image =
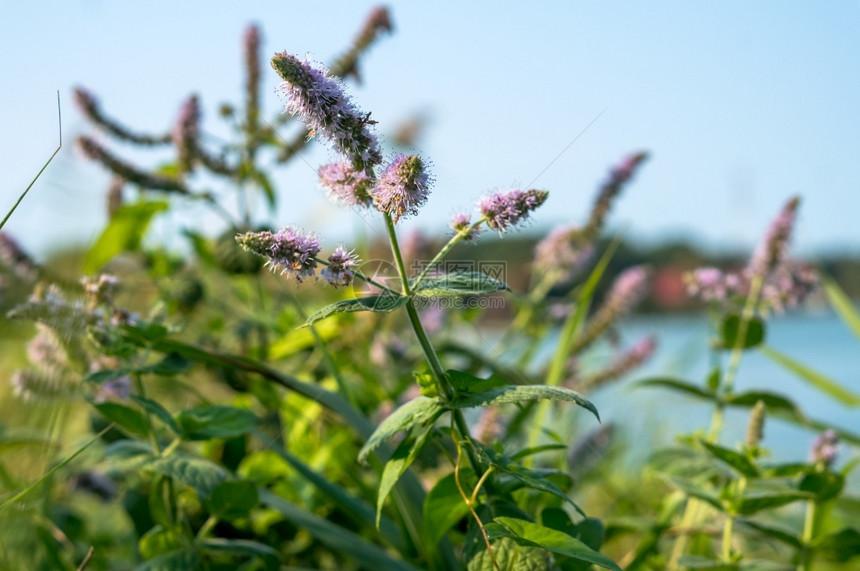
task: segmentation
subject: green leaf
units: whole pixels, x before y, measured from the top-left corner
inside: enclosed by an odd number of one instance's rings
[[[566,450],[569,446],[565,444],[547,444],[526,448],[518,451],[511,456],[511,460],[516,460],[534,455],[546,451],[553,451]]]
[[[199,562],[199,555],[196,548],[186,548],[161,555],[142,564],[135,568],[135,571],[187,571],[190,569],[197,569]]]
[[[488,458],[491,464],[498,470],[508,474],[526,486],[555,496],[567,502],[582,515],[585,517],[584,513],[574,501],[566,493],[543,474],[533,471],[513,461],[509,458],[488,447],[482,447],[481,450]]]
[[[845,387],[836,381],[806,366],[784,354],[768,346],[763,346],[759,349],[764,355],[806,381],[814,387],[845,405],[852,406],[860,406],[860,395]]]
[[[149,432],[149,424],[145,416],[137,410],[126,405],[115,402],[93,403],[93,405],[99,412],[103,416],[109,421],[114,423],[121,428],[131,434],[146,436]]]
[[[507,403],[521,403],[529,401],[544,400],[571,401],[588,410],[600,421],[596,407],[579,393],[567,388],[544,385],[507,385],[494,388],[478,393],[460,393],[453,398],[450,405],[456,408],[467,408]]]
[[[260,490],[261,501],[282,515],[295,526],[306,531],[321,543],[337,553],[353,558],[360,567],[371,569],[391,571],[417,571],[417,569],[405,561],[394,558],[381,548],[365,540],[349,530],[294,505],[282,498],[266,490]]]
[[[755,347],[763,342],[765,335],[765,325],[762,319],[753,316],[746,324],[746,329],[743,340],[739,339],[740,332],[742,321],[742,317],[736,314],[732,314],[724,317],[721,324],[721,339],[722,347],[726,349],[732,349],[738,345],[744,349]]]
[[[483,379],[467,373],[451,369],[446,371],[446,375],[454,388],[458,391],[476,393],[484,391],[493,388],[506,385],[506,381],[497,375],[493,374],[488,379]]]
[[[162,376],[172,376],[186,372],[192,367],[192,362],[175,352],[171,352],[160,361],[141,370],[142,373],[150,373]]]
[[[851,300],[832,278],[825,277],[823,280],[825,291],[832,306],[842,320],[852,331],[856,337],[860,340],[860,314],[855,308]]]
[[[860,531],[851,527],[846,527],[836,532],[829,533],[816,538],[814,545],[817,551],[823,552],[830,559],[841,562],[845,562],[855,557],[860,556],[860,552],[857,548],[860,543]]]
[[[423,447],[432,431],[432,426],[427,426],[417,438],[405,438],[398,446],[384,467],[379,486],[376,510],[376,517],[375,526],[379,529],[382,510],[385,501],[394,486],[401,476],[413,462]]]
[[[658,377],[646,379],[637,382],[634,386],[641,387],[654,387],[670,389],[691,396],[705,400],[712,401],[716,400],[716,395],[712,390],[708,390],[689,382],[678,379]]]
[[[813,472],[805,474],[799,483],[798,488],[800,491],[807,492],[814,494],[816,502],[823,502],[837,497],[841,492],[844,486],[845,480],[844,476],[840,473],[828,471],[822,472]]]
[[[332,315],[341,313],[365,311],[382,312],[390,312],[404,305],[409,301],[409,297],[390,294],[383,294],[354,299],[342,300],[331,304],[324,307],[310,315],[305,323],[301,327],[307,327],[315,323]]]
[[[228,406],[204,405],[183,411],[177,416],[176,421],[180,428],[184,437],[191,440],[206,440],[210,438],[228,438],[245,434],[253,430],[256,423],[256,416],[250,411]]]
[[[267,565],[267,569],[277,569],[280,561],[280,555],[278,551],[269,546],[256,541],[239,539],[210,538],[199,542],[199,544],[203,550],[212,553],[223,553],[234,554],[240,556],[253,556],[258,557],[264,561]]]
[[[468,507],[457,488],[455,476],[451,473],[439,480],[425,497],[423,509],[424,526],[427,542],[434,549],[447,531],[469,513]],[[476,479],[473,472],[469,469],[462,469],[459,475],[461,484],[467,490],[472,490],[476,484]]]
[[[542,526],[525,520],[506,517],[498,517],[484,527],[491,538],[509,537],[521,544],[543,548],[555,554],[560,555],[587,562],[615,571],[621,571],[620,567],[609,558],[594,550],[578,539],[559,531]]]
[[[768,415],[783,416],[790,418],[802,423],[805,422],[805,418],[799,407],[791,400],[779,394],[768,391],[747,391],[742,393],[726,395],[724,400],[726,404],[733,406],[740,406],[750,408],[754,406],[759,400],[763,401],[767,408]]]
[[[802,541],[798,535],[791,529],[781,527],[762,523],[743,518],[737,518],[736,521],[742,525],[750,528],[762,534],[793,547],[798,548],[802,547]]]
[[[812,494],[800,491],[787,490],[780,492],[772,492],[751,494],[744,496],[738,509],[738,513],[742,515],[750,515],[761,511],[783,506],[798,501],[812,499]]]
[[[368,455],[387,439],[401,431],[410,429],[419,424],[426,425],[435,421],[444,410],[440,400],[419,396],[400,407],[382,421],[359,452],[358,459],[362,463],[366,461]]]
[[[509,286],[502,281],[481,272],[456,272],[443,275],[430,277],[423,280],[413,293],[415,298],[452,297],[458,297],[468,295],[480,295],[503,291],[510,291]]]
[[[735,563],[728,563],[718,560],[710,559],[702,556],[688,555],[683,555],[678,561],[679,566],[686,569],[708,569],[712,571],[736,571],[739,566]]]
[[[505,571],[529,571],[551,569],[549,553],[541,548],[528,545],[520,545],[515,540],[508,537],[502,537],[492,541],[492,554],[481,544],[482,548],[469,559],[465,571],[497,571],[501,569]]]
[[[166,528],[160,525],[156,525],[141,537],[138,545],[141,557],[148,560],[167,553],[177,550],[183,546],[183,534],[181,528]]]
[[[199,497],[205,500],[218,485],[229,478],[229,473],[222,467],[209,460],[190,456],[174,452],[171,456],[156,458],[146,464],[146,468],[163,475],[168,476],[195,489]]]
[[[739,452],[714,444],[704,441],[699,442],[712,456],[726,464],[741,474],[750,478],[756,478],[759,474],[758,470],[747,456]]]
[[[84,273],[89,274],[97,273],[100,269],[119,253],[126,251],[132,251],[137,249],[154,215],[168,209],[168,203],[164,201],[153,201],[121,206],[114,214],[96,242],[87,253],[84,262]]]
[[[129,374],[130,370],[125,368],[113,370],[109,369],[97,371],[86,375],[82,380],[82,382],[89,382],[97,384],[103,384],[103,383],[118,379]]]
[[[687,495],[701,500],[709,504],[718,510],[722,512],[726,511],[724,504],[720,499],[707,490],[699,486],[677,478],[663,476],[665,480],[682,491]]]
[[[180,429],[169,412],[159,403],[153,400],[144,397],[132,396],[131,399],[142,407],[151,414],[155,415],[158,418],[176,434],[180,434]]]
[[[213,489],[210,497],[206,503],[207,508],[211,514],[221,519],[230,521],[246,517],[259,502],[258,492],[255,484],[247,480],[225,480]]]

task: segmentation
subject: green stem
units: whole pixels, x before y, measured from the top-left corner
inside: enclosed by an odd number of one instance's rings
[[[410,322],[436,380],[439,391],[448,403],[454,397],[454,390],[448,380],[441,362],[424,329],[414,305],[410,302],[405,305]],[[461,436],[470,445],[466,447],[470,463],[475,473],[479,478],[482,474],[481,464],[476,454],[471,436],[461,410],[453,408],[450,413]],[[403,295],[410,296],[411,292],[408,278],[391,216],[386,213],[385,218],[393,255],[402,281]]]
[[[210,515],[210,516],[204,523],[200,528],[197,534],[196,533],[195,541],[199,541],[205,538],[218,522],[219,518],[214,515]]]
[[[813,555],[814,551],[811,547],[811,543],[817,534],[817,509],[818,507],[814,500],[807,503],[802,540],[803,546],[799,563],[797,567],[797,571],[809,571],[812,569]]]
[[[460,231],[451,238],[425,267],[414,281],[412,287],[413,289],[417,287],[430,271],[435,267],[438,262],[442,260],[453,247],[458,242],[476,230],[486,219],[484,216],[470,226]]]

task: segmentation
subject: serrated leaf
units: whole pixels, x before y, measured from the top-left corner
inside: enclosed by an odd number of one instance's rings
[[[177,452],[169,456],[156,458],[146,464],[146,468],[160,474],[170,477],[195,489],[199,496],[205,500],[219,484],[229,478],[229,473],[222,467],[209,460],[185,455]]]
[[[699,442],[712,456],[726,464],[741,474],[748,477],[753,478],[757,477],[759,474],[758,470],[749,458],[745,455],[737,451],[704,441]]]
[[[435,548],[447,531],[469,513],[468,508],[457,487],[455,478],[453,473],[439,480],[425,497],[423,509],[424,528],[428,544],[431,548]],[[462,469],[459,475],[460,482],[466,490],[472,490],[476,484],[476,479],[473,472],[469,469]]]
[[[459,297],[469,295],[481,295],[503,291],[510,291],[509,286],[502,281],[482,272],[455,272],[438,276],[428,277],[423,280],[413,292],[415,298],[452,297]]]
[[[488,379],[483,379],[467,373],[451,369],[446,371],[446,375],[454,388],[458,391],[474,393],[478,393],[490,389],[507,385],[506,381],[497,375],[493,374]]]
[[[310,315],[306,321],[301,327],[307,327],[334,314],[363,311],[382,312],[389,312],[403,306],[409,301],[409,297],[403,296],[396,296],[392,294],[385,294],[353,299],[342,300],[328,305]]]
[[[387,439],[399,432],[410,429],[418,424],[428,424],[436,420],[443,411],[440,400],[420,396],[398,408],[379,425],[359,452],[358,458],[359,462],[365,462],[368,455]]]
[[[543,474],[538,473],[525,467],[490,448],[482,447],[481,450],[488,458],[491,464],[498,470],[511,476],[526,486],[555,496],[570,504],[575,509],[585,518],[585,514],[573,500],[566,493]]]
[[[492,556],[486,548],[481,549],[470,558],[466,566],[466,571],[497,571],[501,569],[505,571],[530,571],[550,569],[550,557],[548,552],[537,547],[518,543],[513,539],[508,537],[501,537],[492,541]]]
[[[622,571],[620,567],[606,556],[592,549],[578,539],[559,531],[524,520],[507,517],[498,517],[493,519],[491,523],[486,525],[486,531],[491,538],[508,537],[522,544],[542,548],[556,554],[591,563],[615,571]]]
[[[213,489],[211,495],[207,501],[206,506],[210,513],[218,518],[230,521],[246,517],[259,502],[257,487],[254,483],[246,480],[225,480]]]
[[[142,413],[135,409],[123,404],[115,402],[106,402],[102,403],[94,403],[93,405],[105,419],[116,424],[117,426],[131,434],[142,436],[146,436],[149,432],[149,424],[146,418]]]
[[[733,349],[736,345],[743,349],[747,349],[757,346],[762,343],[765,337],[765,323],[760,317],[751,317],[746,323],[746,328],[743,339],[740,339],[742,320],[742,316],[735,314],[724,316],[720,327],[722,347],[726,349]]]
[[[716,395],[712,390],[707,390],[692,383],[679,379],[658,377],[646,379],[636,382],[634,386],[641,387],[652,387],[665,388],[684,393],[684,394],[705,400],[712,401],[716,400]]]
[[[256,416],[250,411],[229,406],[213,405],[205,405],[183,411],[176,418],[176,422],[181,430],[183,437],[192,440],[206,440],[210,438],[228,438],[245,434],[253,430],[256,423]]]
[[[120,253],[137,249],[154,215],[168,209],[168,203],[164,201],[153,201],[121,206],[113,215],[97,240],[87,253],[84,262],[84,271],[87,275],[96,273],[115,256]]]
[[[406,438],[400,443],[384,466],[383,472],[380,481],[377,500],[375,525],[379,530],[383,504],[400,477],[414,461],[426,442],[432,430],[432,425],[424,428],[420,435],[416,439]]]
[[[839,383],[782,353],[768,346],[763,346],[759,349],[764,355],[793,373],[817,389],[845,405],[852,406],[860,406],[860,394],[856,393]]]
[[[595,406],[578,392],[566,388],[546,385],[508,385],[491,389],[478,393],[462,393],[455,396],[449,405],[458,408],[467,408],[507,403],[519,403],[540,400],[571,401],[593,413],[599,422],[600,418]]]
[[[154,415],[158,418],[175,433],[180,435],[180,429],[169,412],[159,403],[153,400],[144,397],[132,396],[131,399],[145,409],[145,410]]]

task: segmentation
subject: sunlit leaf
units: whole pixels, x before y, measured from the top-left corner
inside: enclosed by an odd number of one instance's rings
[[[146,468],[163,475],[168,476],[195,489],[200,497],[204,499],[209,497],[212,491],[222,482],[229,478],[229,473],[219,465],[209,460],[186,455],[175,452],[169,456],[156,458],[146,464]]]
[[[485,527],[490,538],[508,537],[522,544],[543,548],[555,554],[560,555],[588,562],[615,571],[621,571],[620,567],[609,558],[594,550],[578,539],[559,531],[524,520],[507,517],[498,517]]]
[[[543,385],[507,385],[493,388],[479,393],[461,393],[455,396],[450,405],[457,408],[467,408],[508,403],[522,403],[540,400],[571,401],[588,410],[600,420],[598,412],[595,406],[578,392],[562,387]]]
[[[479,295],[511,290],[503,281],[482,272],[455,272],[447,274],[425,278],[413,292],[415,298],[452,297],[459,297],[467,295]]]
[[[360,451],[358,457],[359,461],[365,462],[368,455],[387,439],[399,432],[410,429],[418,424],[428,424],[434,421],[444,410],[439,399],[433,399],[420,396],[399,407],[381,423],[369,438]]]
[[[97,272],[115,256],[123,251],[133,251],[137,249],[154,215],[168,209],[168,203],[164,201],[153,201],[121,206],[114,214],[96,242],[87,253],[84,263],[84,273],[93,274]]]
[[[306,327],[315,323],[332,315],[342,313],[366,311],[379,312],[389,312],[403,306],[409,301],[409,297],[390,294],[384,295],[377,295],[354,299],[348,299],[339,301],[326,306],[310,315],[301,327]]]

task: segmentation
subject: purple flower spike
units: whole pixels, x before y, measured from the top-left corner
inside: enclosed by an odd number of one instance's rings
[[[811,448],[810,459],[810,463],[820,463],[829,468],[835,460],[838,450],[838,435],[832,430],[827,430],[818,436],[814,441]]]
[[[765,276],[778,265],[785,260],[799,202],[799,197],[793,197],[783,208],[777,217],[771,224],[765,237],[758,247],[750,261],[748,268],[749,274]]]
[[[377,209],[382,212],[390,214],[396,223],[403,216],[416,214],[418,209],[427,199],[432,178],[428,173],[425,161],[419,156],[398,154],[380,175],[374,188],[371,192]]]
[[[563,280],[569,279],[579,272],[590,260],[594,253],[594,247],[588,243],[578,248],[574,246],[574,237],[578,234],[579,230],[573,227],[561,227],[555,229],[535,247],[535,268],[544,273],[560,273]]]
[[[367,207],[371,205],[373,200],[370,193],[372,181],[364,171],[356,171],[348,162],[342,161],[321,166],[318,172],[320,183],[336,201],[351,207],[358,206]]]
[[[172,138],[178,152],[178,162],[184,172],[190,170],[198,147],[199,135],[200,131],[199,126],[201,115],[199,100],[196,95],[192,95],[183,103],[176,123],[172,132]]]
[[[341,286],[348,286],[352,281],[354,274],[351,269],[357,264],[357,260],[352,252],[348,252],[341,247],[338,247],[333,254],[329,256],[328,261],[329,265],[320,272],[321,277],[334,287]]]
[[[528,218],[529,213],[544,203],[548,196],[548,191],[530,190],[524,191],[516,189],[510,191],[497,193],[486,197],[479,202],[478,207],[481,213],[487,220],[488,226],[498,231],[502,232]]]
[[[460,233],[470,229],[463,237],[462,239],[468,241],[473,239],[476,237],[478,229],[477,228],[471,229],[471,218],[470,214],[464,212],[460,212],[453,215],[450,222],[450,226],[455,232]]]
[[[647,292],[647,284],[649,273],[645,266],[634,266],[621,273],[616,279],[612,286],[607,298],[606,305],[612,308],[616,314],[627,314],[644,297]]]
[[[301,118],[310,130],[310,136],[320,135],[338,152],[348,159],[356,170],[367,170],[380,163],[382,158],[377,139],[368,129],[372,122],[367,114],[362,114],[346,93],[342,84],[322,67],[316,67],[285,52],[275,54],[271,61],[272,66],[284,81],[278,88],[285,100],[286,111]]]
[[[274,234],[268,231],[258,232],[250,232],[236,236],[236,240],[244,249],[267,258],[266,264],[270,269],[295,278],[301,282],[302,277],[314,275],[317,264],[316,257],[320,249],[320,241],[312,235],[304,235],[289,226]]]

